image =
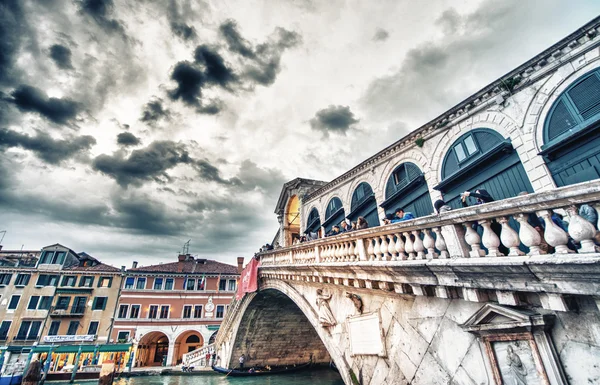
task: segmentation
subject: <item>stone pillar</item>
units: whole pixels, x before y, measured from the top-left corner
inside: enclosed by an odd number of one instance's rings
[[[465,240],[465,230],[463,225],[455,224],[457,225],[448,225],[442,227],[442,232],[447,248],[448,252],[451,257],[468,257],[470,249]]]
[[[174,362],[175,346],[175,342],[173,341],[169,341],[168,351],[166,365],[169,366],[175,366],[176,364],[176,362]]]

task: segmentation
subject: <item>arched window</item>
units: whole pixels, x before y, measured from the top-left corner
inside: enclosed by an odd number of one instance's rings
[[[325,232],[328,233],[334,225],[338,225],[345,217],[345,215],[341,200],[337,197],[333,197],[329,202],[327,206],[326,213],[326,218],[323,224],[321,225],[325,227]]]
[[[443,192],[445,202],[456,208],[461,207],[460,194],[465,191],[473,191],[479,188],[486,189],[492,196],[496,200],[517,196],[522,191],[533,192],[532,187],[518,155],[512,146],[510,139],[505,139],[496,131],[486,128],[477,128],[470,131],[458,138],[449,149],[444,158],[442,165],[442,182],[433,188]]]
[[[355,221],[361,216],[365,218],[370,227],[379,226],[379,220],[377,210],[377,205],[373,191],[370,185],[365,182],[361,182],[353,192],[351,203],[351,211],[347,216],[350,220]]]
[[[428,188],[423,172],[413,163],[407,162],[399,165],[393,170],[386,183],[385,196],[385,200],[381,205],[388,214],[393,214],[397,208],[401,208],[407,212],[411,212],[416,217],[428,215],[433,212],[433,208]]]
[[[191,343],[200,343],[200,339],[199,336],[195,335],[191,335],[186,339],[186,343],[190,344]]]
[[[313,233],[318,233],[319,230],[321,226],[320,217],[317,208],[312,208],[308,216],[306,230],[306,232]]]
[[[544,124],[542,154],[558,187],[600,178],[600,69],[596,69],[580,77],[559,96],[550,109]]]

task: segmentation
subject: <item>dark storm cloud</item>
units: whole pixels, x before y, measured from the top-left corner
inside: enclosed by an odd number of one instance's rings
[[[5,0],[0,3],[0,84],[7,83],[12,83],[14,74],[14,64],[21,44],[21,40],[27,35],[24,30],[24,26],[26,23],[20,0]]]
[[[194,55],[195,62],[184,61],[177,63],[171,75],[171,79],[177,83],[177,87],[169,92],[169,96],[173,100],[181,99],[185,104],[196,107],[199,113],[210,114],[216,114],[220,112],[223,107],[222,103],[219,99],[203,100],[203,90],[216,86],[217,87],[232,92],[234,91],[232,87],[237,81],[237,77],[232,68],[228,66],[224,59],[218,52],[216,48],[205,45],[201,45],[196,48]]]
[[[150,196],[143,194],[131,193],[125,196],[120,194],[116,195],[112,198],[112,207],[119,214],[111,220],[116,226],[128,229],[132,229],[144,234],[167,235],[172,235],[181,233],[188,225],[186,218],[179,216],[171,209],[163,203],[153,200]]]
[[[248,191],[257,189],[268,196],[276,199],[280,193],[282,185],[287,181],[281,171],[277,169],[261,168],[255,163],[248,159],[242,162],[237,177],[239,181],[238,186],[240,186],[243,190]]]
[[[192,106],[199,106],[202,93],[202,88],[205,82],[203,71],[193,63],[187,61],[183,61],[176,64],[171,74],[171,79],[177,83],[177,87],[169,92],[170,99],[176,100],[180,99],[185,103]]]
[[[185,145],[169,141],[155,141],[146,147],[132,151],[128,157],[123,151],[118,151],[111,155],[102,154],[95,158],[92,165],[94,169],[116,180],[118,184],[125,188],[131,185],[140,186],[146,181],[154,181],[158,183],[165,183],[172,180],[167,171],[181,164],[191,166],[198,174],[201,179],[226,185],[234,183],[236,181],[229,181],[222,178],[218,169],[205,159],[193,159],[189,154]]]
[[[57,165],[64,161],[80,155],[85,155],[94,144],[96,144],[96,140],[91,136],[72,136],[65,139],[54,139],[46,133],[39,131],[33,137],[26,134],[22,134],[8,129],[0,129],[0,147],[9,148],[16,147],[32,151],[41,159],[47,163]]]
[[[80,12],[93,18],[100,27],[109,32],[117,32],[121,34],[125,37],[125,30],[121,22],[111,17],[114,10],[114,4],[113,0],[78,0]]]
[[[131,184],[136,185],[140,185],[145,181],[153,180],[162,183],[170,178],[167,173],[168,170],[175,167],[180,164],[189,164],[193,162],[188,153],[184,145],[169,141],[155,141],[143,149],[134,150],[127,158],[121,151],[111,155],[102,154],[95,158],[92,165],[94,169],[116,180],[119,185],[126,187]]]
[[[149,102],[145,105],[140,119],[141,121],[149,124],[153,124],[157,122],[162,119],[168,119],[170,116],[170,111],[163,106],[163,100],[159,98],[155,98]]]
[[[237,53],[245,57],[253,59],[256,58],[256,54],[253,49],[251,43],[242,37],[238,29],[237,23],[234,20],[230,19],[220,25],[219,30],[224,39],[227,44],[230,51]]]
[[[133,146],[137,145],[141,143],[140,139],[131,133],[129,132],[122,132],[117,135],[117,142],[118,144],[126,147],[129,146]]]
[[[194,56],[195,62],[204,67],[204,78],[206,83],[212,84],[216,84],[226,89],[230,89],[230,84],[237,82],[237,78],[233,70],[226,64],[224,59],[217,51],[217,50],[206,45],[200,45],[195,49]]]
[[[354,114],[348,106],[335,105],[331,105],[326,108],[318,111],[313,118],[309,121],[310,125],[313,130],[321,131],[326,136],[330,133],[337,133],[345,135],[347,131],[351,129],[352,126],[360,121],[355,118]]]
[[[193,40],[197,37],[197,33],[194,27],[189,25],[185,18],[190,16],[186,13],[189,13],[189,9],[180,10],[180,5],[185,7],[188,4],[180,4],[175,0],[171,0],[167,8],[167,17],[169,21],[170,28],[174,35],[179,37],[184,40]]]
[[[58,68],[65,69],[74,69],[71,61],[71,56],[72,54],[69,48],[59,44],[55,44],[50,47],[50,56],[55,63]]]
[[[11,93],[12,101],[21,111],[30,112],[36,112],[54,122],[60,124],[66,124],[75,117],[79,111],[80,107],[75,101],[68,99],[52,98],[48,98],[44,92],[34,87],[26,85],[21,85]]]
[[[275,82],[277,74],[281,71],[281,58],[285,50],[298,46],[302,41],[301,36],[297,33],[277,26],[274,32],[269,38],[267,42],[260,44],[255,47],[240,34],[236,21],[230,19],[221,24],[219,30],[229,49],[233,53],[240,55],[247,60],[242,71],[244,78],[253,83],[265,86],[271,85]]]
[[[184,23],[180,23],[172,22],[170,24],[171,31],[177,36],[178,36],[184,40],[191,40],[195,38],[197,34],[195,28]]]
[[[377,41],[384,41],[388,39],[389,37],[389,32],[386,30],[382,28],[377,28],[372,40]]]

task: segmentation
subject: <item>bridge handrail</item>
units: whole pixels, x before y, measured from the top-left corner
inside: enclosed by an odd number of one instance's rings
[[[544,243],[554,248],[556,253],[574,252],[567,247],[571,238],[582,245],[578,253],[595,252],[594,239],[596,228],[578,214],[577,205],[586,204],[594,205],[600,213],[600,181],[597,180],[512,198],[450,211],[437,215],[431,215],[404,222],[360,230],[260,253],[261,266],[361,261],[426,259],[460,257],[503,256],[498,247],[503,244],[509,251],[508,256],[515,256],[524,254],[518,249],[521,243],[530,249],[530,256],[546,253]],[[552,221],[552,210],[566,209],[569,217],[568,233]],[[545,229],[542,234],[527,223],[530,212],[544,219]],[[518,233],[507,224],[511,217],[520,224]],[[495,222],[501,223],[501,231],[494,231],[491,226]],[[478,225],[483,227],[483,236],[479,235],[475,229]],[[481,244],[488,250],[482,249]]]
[[[199,348],[192,351],[188,353],[183,354],[182,360],[182,364],[188,366],[188,365],[204,358],[205,358],[206,354],[208,353],[212,354],[215,350],[215,344],[213,343]]]

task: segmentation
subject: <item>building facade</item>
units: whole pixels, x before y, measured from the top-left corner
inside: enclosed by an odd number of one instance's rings
[[[23,364],[31,359],[32,353],[51,358],[51,365],[46,369],[51,372],[59,370],[74,363],[76,354],[82,346],[84,356],[80,360],[99,361],[99,346],[108,344],[114,313],[124,271],[102,263],[86,253],[78,253],[60,244],[43,247],[37,256],[33,253],[23,254],[23,260],[13,259],[17,262],[12,266],[2,266],[0,296],[0,340],[3,344],[3,365],[6,369],[17,363]],[[122,353],[129,351],[129,346],[121,346],[118,350]],[[113,347],[102,349],[110,353]]]
[[[181,363],[183,355],[212,342],[237,288],[237,283],[243,262],[243,258],[238,258],[238,266],[227,265],[216,261],[196,258],[188,254],[179,256],[176,262],[140,267],[135,262],[133,268],[129,269],[123,283],[117,307],[111,340],[122,342],[133,342],[136,354],[134,365],[139,366],[177,365]]]

